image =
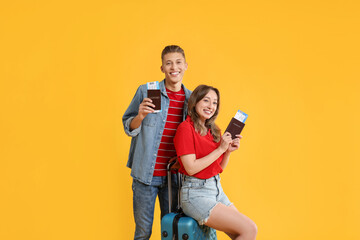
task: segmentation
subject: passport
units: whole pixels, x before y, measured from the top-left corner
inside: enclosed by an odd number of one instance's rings
[[[229,132],[231,135],[233,140],[234,139],[236,138],[236,135],[240,134],[243,129],[245,125],[245,122],[248,116],[247,114],[239,110],[238,111],[234,117],[231,120],[225,132]]]
[[[159,88],[159,84],[156,80],[155,82],[148,82],[147,85],[147,97],[151,99],[153,104],[155,105],[155,109],[154,107],[155,112],[161,112],[161,93]]]

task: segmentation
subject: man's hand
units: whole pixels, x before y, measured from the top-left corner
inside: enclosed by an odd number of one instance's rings
[[[152,100],[149,98],[144,98],[144,99],[140,105],[139,106],[138,116],[139,116],[141,120],[145,118],[147,115],[147,114],[155,112],[154,111],[155,106],[156,105],[152,104]]]
[[[173,157],[169,160],[169,163],[176,162],[172,165],[171,170],[176,170],[176,171],[180,169],[181,166],[178,160],[177,156]]]

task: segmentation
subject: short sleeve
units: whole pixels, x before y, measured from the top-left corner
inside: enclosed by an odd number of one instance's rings
[[[181,123],[177,129],[174,139],[174,145],[176,150],[177,156],[181,156],[189,154],[195,154],[194,134],[194,130],[192,125],[189,122],[185,121]]]

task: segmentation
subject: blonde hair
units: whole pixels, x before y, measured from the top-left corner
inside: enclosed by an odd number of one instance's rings
[[[215,124],[215,120],[218,114],[220,105],[220,95],[218,89],[215,88],[211,86],[203,85],[199,85],[192,93],[188,101],[188,114],[191,118],[191,119],[194,123],[194,127],[196,131],[200,133],[202,135],[206,135],[206,134],[209,128],[210,130],[215,142],[219,142],[221,138],[220,131],[219,127]],[[218,98],[217,101],[217,107],[215,112],[213,116],[205,121],[205,126],[203,126],[200,122],[200,118],[197,112],[196,111],[196,104],[204,98],[205,96],[211,90],[212,90],[216,93]]]

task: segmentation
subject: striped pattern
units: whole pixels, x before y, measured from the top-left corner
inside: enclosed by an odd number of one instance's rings
[[[183,118],[183,109],[185,98],[185,93],[183,89],[178,92],[174,92],[166,89],[170,102],[166,121],[165,126],[159,147],[157,155],[155,167],[153,176],[166,176],[166,167],[169,161],[172,157],[176,156],[176,152],[174,146],[173,141],[178,125],[182,122]]]

